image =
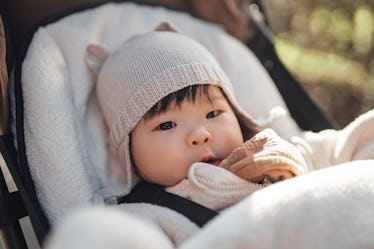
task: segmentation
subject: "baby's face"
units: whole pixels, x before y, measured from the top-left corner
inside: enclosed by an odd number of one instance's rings
[[[171,104],[170,108],[165,112],[146,120],[141,120],[131,134],[131,152],[135,163],[139,173],[145,180],[165,186],[171,186],[176,184],[187,177],[188,171],[191,165],[195,162],[206,162],[217,165],[224,159],[238,146],[243,142],[241,130],[236,116],[221,91],[218,87],[209,87],[209,97],[203,94],[198,94],[195,102],[186,100],[179,106],[175,104]]]

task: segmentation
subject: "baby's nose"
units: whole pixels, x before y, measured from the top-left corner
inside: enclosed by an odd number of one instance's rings
[[[193,130],[187,137],[187,144],[190,146],[195,146],[203,144],[210,143],[212,139],[212,136],[210,132],[203,127],[200,127],[200,128]]]

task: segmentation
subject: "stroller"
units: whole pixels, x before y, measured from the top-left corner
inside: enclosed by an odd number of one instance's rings
[[[19,222],[22,217],[29,216],[38,241],[42,244],[51,228],[50,216],[46,215],[46,207],[38,196],[29,166],[29,155],[28,144],[25,140],[25,128],[24,117],[28,110],[24,108],[25,88],[23,84],[28,73],[24,68],[25,59],[30,57],[30,53],[42,51],[44,44],[40,47],[35,47],[36,34],[40,34],[39,27],[51,27],[52,32],[58,37],[57,30],[52,30],[55,24],[67,17],[73,16],[67,23],[74,22],[73,18],[76,14],[85,11],[99,12],[104,8],[116,8],[116,4],[124,8],[130,8],[128,23],[133,26],[132,30],[143,29],[142,24],[135,22],[131,23],[138,10],[143,15],[149,13],[147,17],[152,19],[153,11],[159,11],[161,16],[166,13],[166,17],[172,19],[177,16],[176,20],[181,20],[175,25],[180,25],[198,39],[208,43],[206,36],[196,31],[202,27],[213,25],[197,19],[204,18],[209,20],[209,16],[204,16],[205,10],[198,11],[190,4],[182,4],[189,1],[148,1],[132,1],[136,4],[126,1],[117,1],[108,5],[107,1],[59,1],[33,1],[34,7],[39,8],[38,16],[25,18],[25,20],[31,20],[23,30],[17,30],[17,25],[14,13],[17,9],[15,1],[3,1],[1,6],[1,15],[3,27],[1,37],[1,114],[0,145],[1,153],[4,159],[18,190],[10,193],[6,184],[3,172],[1,170],[0,183],[0,221],[4,247],[17,249],[28,248]],[[294,121],[301,130],[307,130],[318,131],[332,127],[330,122],[311,99],[294,77],[286,70],[277,56],[274,47],[274,41],[268,25],[265,11],[261,1],[253,1],[248,12],[248,19],[246,25],[248,35],[243,42],[257,57],[267,71],[275,84],[274,88],[283,99],[285,105]],[[189,20],[194,20],[193,25],[201,25],[187,29]],[[13,84],[9,86],[8,75]],[[26,8],[19,8],[20,12],[25,11]],[[96,15],[100,17],[100,13],[93,13]],[[233,58],[238,61],[242,58]],[[219,58],[222,62],[225,58]],[[88,22],[93,21],[88,18]],[[214,39],[218,37],[210,37]]]

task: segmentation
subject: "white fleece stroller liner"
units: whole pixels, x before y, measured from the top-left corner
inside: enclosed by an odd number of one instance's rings
[[[39,28],[32,39],[22,66],[22,86],[24,105],[24,126],[26,150],[29,166],[39,200],[52,224],[71,208],[95,202],[102,201],[103,197],[122,194],[125,190],[109,177],[108,169],[118,167],[118,163],[111,159],[107,151],[107,131],[98,108],[95,97],[92,93],[94,84],[85,65],[84,58],[86,46],[91,43],[103,44],[111,51],[132,35],[150,31],[163,21],[170,21],[179,28],[181,32],[194,38],[206,46],[217,59],[232,81],[239,102],[246,111],[261,122],[266,122],[277,116],[271,125],[277,132],[286,137],[296,134],[299,130],[287,111],[280,111],[279,107],[286,110],[283,100],[270,78],[252,53],[241,43],[230,36],[220,27],[194,18],[186,14],[161,7],[154,7],[125,3],[111,3],[70,15],[44,27]]]

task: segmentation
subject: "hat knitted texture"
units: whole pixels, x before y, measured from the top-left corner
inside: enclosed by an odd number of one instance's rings
[[[227,76],[220,67],[214,58],[203,46],[191,39],[179,33],[155,31],[140,35],[136,35],[125,42],[115,51],[111,53],[105,61],[98,76],[97,89],[97,97],[106,122],[109,128],[109,141],[113,152],[122,162],[125,169],[123,183],[130,188],[135,184],[129,145],[129,136],[132,130],[146,113],[150,109],[163,98],[172,93],[191,85],[208,84],[219,86],[225,93],[234,107],[238,107],[232,93],[232,88]]]

